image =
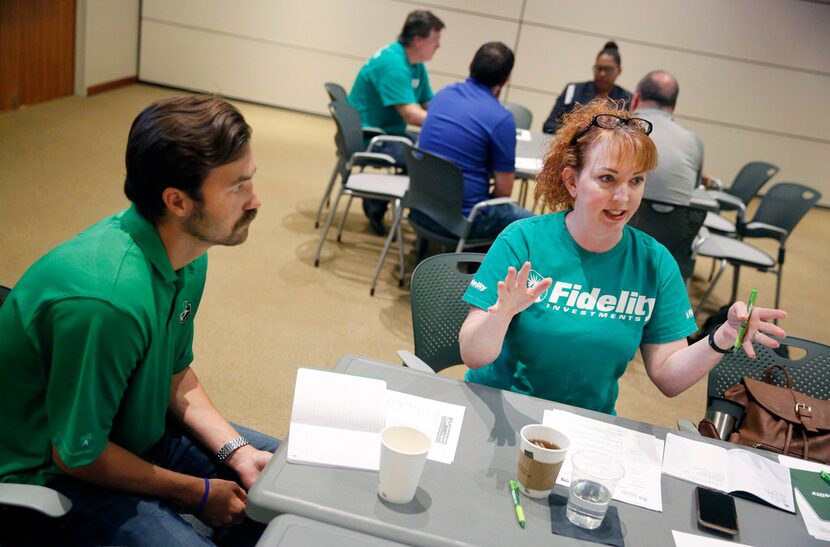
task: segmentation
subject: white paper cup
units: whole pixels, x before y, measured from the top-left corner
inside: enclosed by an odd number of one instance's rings
[[[431,444],[429,437],[419,430],[408,426],[390,426],[383,429],[380,434],[381,444],[379,471],[378,494],[383,500],[393,503],[409,503],[415,495]]]
[[[521,438],[517,477],[520,491],[525,495],[532,498],[542,498],[547,496],[552,490],[571,442],[562,432],[541,424],[531,424],[523,427],[520,434]],[[557,448],[546,448],[533,443],[533,439],[555,444]]]

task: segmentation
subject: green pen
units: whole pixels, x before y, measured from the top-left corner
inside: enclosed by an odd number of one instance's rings
[[[524,529],[526,522],[524,514],[523,509],[520,502],[519,495],[518,487],[516,481],[511,479],[509,482],[509,485],[516,515],[519,525]]]
[[[822,471],[819,473],[821,478],[827,483],[830,484],[830,473],[829,473],[826,471]]]
[[[746,331],[747,331],[749,318],[751,315],[758,293],[757,288],[753,288],[750,295],[747,306],[747,320],[741,323],[737,337],[733,347],[733,351],[739,350],[743,342]]]

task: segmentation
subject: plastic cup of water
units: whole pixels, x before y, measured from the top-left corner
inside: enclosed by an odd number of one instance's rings
[[[617,484],[624,475],[625,469],[619,462],[606,454],[594,451],[582,450],[573,453],[571,459],[572,467],[568,500],[566,510],[566,516],[571,523],[584,529],[595,529],[601,525]]]

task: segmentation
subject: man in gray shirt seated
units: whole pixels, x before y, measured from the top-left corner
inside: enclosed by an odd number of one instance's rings
[[[701,182],[703,161],[703,144],[699,137],[674,121],[672,117],[679,90],[678,82],[670,73],[659,70],[648,73],[638,84],[632,99],[631,108],[635,116],[644,118],[653,123],[653,130],[650,136],[656,145],[659,156],[658,166],[653,172],[649,173],[644,195],[645,198],[680,205],[689,205],[693,190]]]

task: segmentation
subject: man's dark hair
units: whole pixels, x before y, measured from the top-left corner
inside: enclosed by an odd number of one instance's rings
[[[481,46],[476,53],[470,65],[470,76],[480,83],[491,87],[503,84],[507,81],[512,71],[515,59],[512,50],[502,42],[488,42]]]
[[[662,70],[658,70],[647,73],[639,82],[636,89],[639,93],[642,101],[652,101],[662,106],[667,107],[674,108],[676,103],[679,92],[679,85],[674,77]]]
[[[433,30],[438,31],[442,30],[446,26],[439,18],[429,11],[423,10],[415,10],[408,15],[398,39],[399,42],[405,47],[410,46],[416,36],[423,38],[428,37]]]
[[[126,151],[126,174],[124,192],[142,216],[155,223],[164,215],[165,209],[162,194],[165,188],[172,187],[183,191],[194,200],[202,201],[201,186],[211,169],[236,161],[241,157],[251,135],[251,129],[237,109],[219,97],[208,95],[190,95],[157,100],[138,115],[131,126]]]

